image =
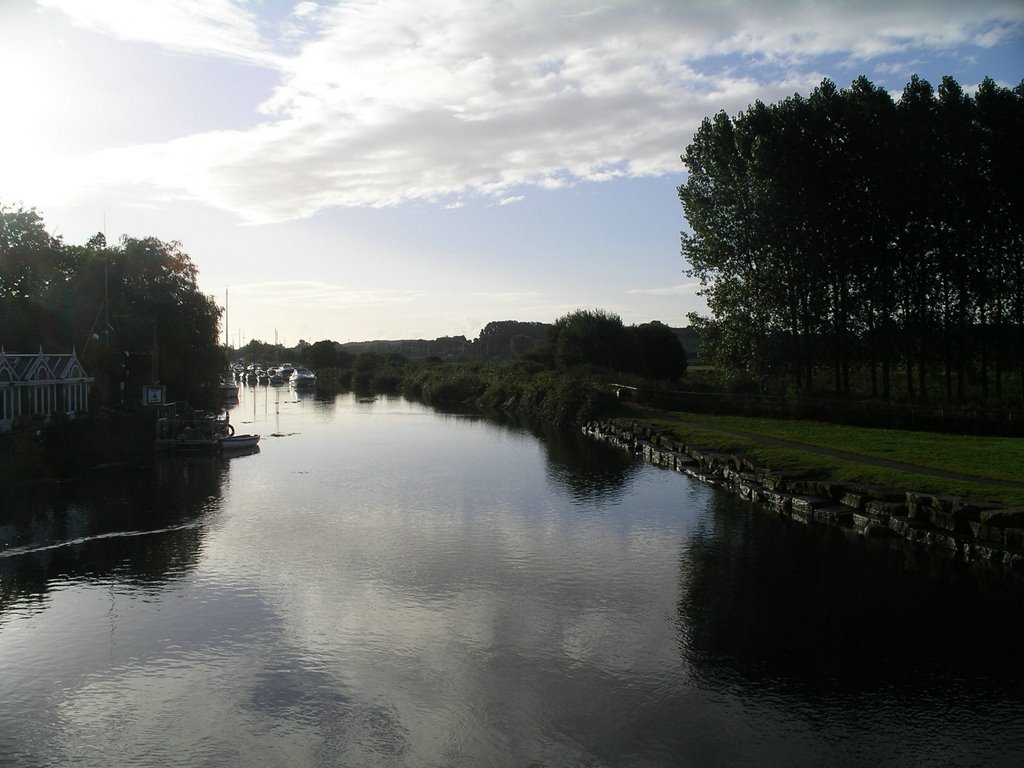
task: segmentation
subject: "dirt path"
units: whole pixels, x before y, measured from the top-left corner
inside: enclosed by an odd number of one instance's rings
[[[937,469],[896,461],[810,445],[700,421],[699,416],[692,417],[676,412],[667,412],[630,405],[631,410],[635,411],[640,418],[654,418],[664,421],[672,421],[698,429],[732,435],[765,445],[779,447],[816,454],[841,460],[854,462],[921,475],[1008,488],[1024,489],[1024,482],[989,478]]]

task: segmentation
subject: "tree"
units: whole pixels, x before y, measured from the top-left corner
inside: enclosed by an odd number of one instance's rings
[[[601,309],[589,310],[580,309],[559,318],[550,331],[550,342],[556,366],[564,368],[580,365],[588,365],[611,370],[632,370],[634,351],[620,317]]]
[[[682,233],[681,248],[688,274],[700,279],[711,317],[690,319],[701,330],[706,352],[727,374],[767,372],[788,365],[798,389],[810,387],[815,371],[830,366],[834,391],[849,394],[852,370],[869,368],[872,394],[889,399],[896,366],[902,363],[908,399],[928,399],[932,373],[941,368],[947,400],[964,400],[968,372],[976,367],[984,401],[994,374],[996,396],[1001,396],[1004,367],[1024,368],[1024,269],[1021,132],[1024,128],[1024,84],[1010,92],[986,79],[972,100],[952,78],[944,78],[937,92],[927,81],[914,76],[897,102],[862,76],[844,91],[826,80],[805,99],[797,94],[774,105],[754,104],[733,119],[722,113],[704,121],[682,157],[689,175],[678,191],[691,231]]]
[[[60,329],[54,327],[54,320],[47,310],[45,298],[48,290],[65,279],[62,240],[51,236],[46,230],[43,219],[36,209],[12,208],[0,204],[0,328],[6,348],[35,348],[40,344],[51,345],[54,339],[60,337]]]
[[[534,322],[507,321],[490,321],[481,331],[473,346],[476,356],[484,358],[493,358],[516,357],[530,350],[535,344],[544,340],[549,324]]]
[[[0,204],[0,297],[24,299],[39,299],[51,283],[61,277],[61,240],[50,235],[46,230],[42,216],[35,209],[11,208]]]
[[[100,400],[106,404],[138,401],[136,385],[158,381],[168,386],[170,396],[212,406],[224,362],[217,342],[220,310],[212,297],[202,294],[197,285],[197,269],[178,242],[165,243],[155,238],[122,238],[116,247],[109,247],[103,235],[93,236],[84,246],[70,246],[47,234],[42,218],[35,210],[0,208],[0,307],[3,311],[3,343],[20,347],[76,348],[101,387]]]
[[[1013,90],[999,87],[989,77],[979,86],[975,99],[975,115],[977,132],[980,175],[980,206],[978,228],[978,259],[995,269],[994,285],[998,290],[999,315],[1004,319],[1003,343],[1008,364],[1016,367],[1020,385],[1020,397],[1024,401],[1024,233],[1020,224],[1024,219],[1024,192],[1020,179],[1024,177],[1024,151],[1020,139],[1024,132],[1024,80]]]
[[[687,366],[687,357],[679,338],[673,330],[661,322],[652,322],[630,327],[627,330],[638,352],[638,364],[635,372],[647,378],[671,381],[676,381],[685,374]]]
[[[322,369],[340,366],[341,354],[337,342],[329,340],[322,340],[303,348],[301,355],[301,360],[305,365],[314,369]],[[351,362],[351,356],[345,353],[346,358]]]

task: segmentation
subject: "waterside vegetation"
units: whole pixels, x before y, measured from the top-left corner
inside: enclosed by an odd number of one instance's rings
[[[937,88],[914,76],[897,100],[862,76],[843,90],[827,79],[806,98],[798,94],[772,105],[757,102],[736,117],[720,113],[704,121],[682,158],[690,174],[678,193],[691,229],[682,233],[682,251],[690,276],[700,279],[711,315],[690,317],[699,328],[707,355],[724,375],[785,380],[805,393],[823,385],[847,397],[861,389],[878,400],[1000,403],[1020,408],[1024,395],[1024,177],[1024,82],[1011,90],[985,78],[972,96],[946,76]]]

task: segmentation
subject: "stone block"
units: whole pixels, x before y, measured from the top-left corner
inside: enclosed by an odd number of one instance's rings
[[[908,514],[911,518],[924,521],[944,530],[965,534],[969,533],[969,522],[981,522],[984,511],[992,510],[995,506],[984,502],[978,502],[960,497],[908,492],[906,498]]]
[[[912,543],[936,548],[956,550],[958,546],[956,539],[947,533],[936,529],[928,523],[905,516],[894,516],[889,519],[889,527],[901,537]]]
[[[865,512],[876,517],[884,524],[888,522],[888,518],[894,515],[906,515],[906,507],[905,503],[868,499],[863,507]]]
[[[677,453],[675,456],[675,469],[680,471],[697,466],[697,462],[685,453]]]
[[[818,507],[813,510],[813,517],[816,522],[824,524],[845,526],[852,524],[853,512],[849,507],[842,505],[832,504],[827,506]]]
[[[762,487],[756,483],[745,481],[738,484],[738,490],[740,498],[748,501],[752,501],[756,502],[765,500],[765,493]]]
[[[847,491],[841,496],[840,501],[841,504],[852,509],[862,511],[869,497],[867,495],[853,491]]]
[[[789,495],[775,491],[768,491],[765,495],[765,501],[768,507],[781,515],[788,515],[791,508],[791,498]]]
[[[814,521],[814,510],[825,505],[826,501],[818,497],[802,496],[793,496],[790,501],[790,517],[794,520],[799,522],[808,523]]]

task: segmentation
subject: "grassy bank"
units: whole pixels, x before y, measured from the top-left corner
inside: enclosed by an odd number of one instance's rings
[[[1017,438],[993,438],[842,426],[818,422],[667,412],[663,413],[622,411],[618,415],[653,426],[679,442],[709,450],[746,456],[754,465],[808,473],[811,477],[856,483],[877,484],[910,491],[966,497],[1024,507],[1024,477],[1020,476],[1024,461],[1024,440]],[[1000,481],[1017,485],[1000,486]]]
[[[557,426],[575,426],[599,417],[616,416],[651,425],[678,442],[706,450],[743,456],[758,466],[801,473],[813,478],[885,486],[900,490],[965,497],[1024,507],[1024,439],[971,436],[847,426],[811,421],[758,417],[724,416],[634,408],[620,404],[601,374],[586,370],[554,371],[522,361],[503,363],[469,363],[426,366],[409,372],[402,382],[403,394],[432,405],[466,405],[501,412]]]

